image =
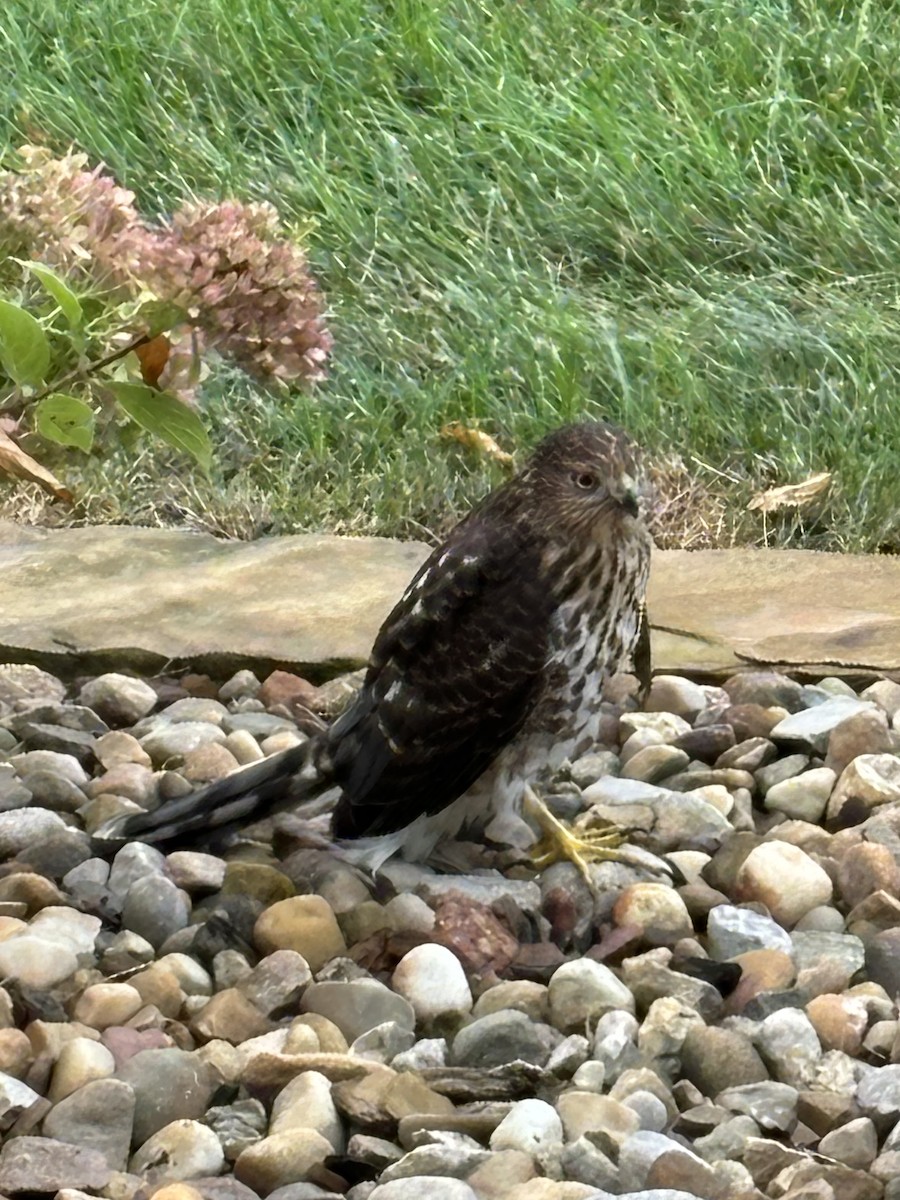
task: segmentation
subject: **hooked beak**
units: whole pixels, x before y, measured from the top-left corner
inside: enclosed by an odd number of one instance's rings
[[[638,487],[637,482],[628,475],[624,475],[621,480],[614,496],[620,507],[629,515],[635,518],[639,517]]]

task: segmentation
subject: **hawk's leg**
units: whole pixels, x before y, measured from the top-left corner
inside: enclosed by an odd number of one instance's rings
[[[558,861],[568,860],[577,867],[593,891],[594,882],[590,869],[591,862],[616,861],[672,876],[672,868],[668,863],[654,855],[637,847],[622,846],[628,831],[609,825],[576,832],[552,813],[530,786],[525,785],[523,811],[537,823],[543,836],[528,852],[536,868],[543,869]]]

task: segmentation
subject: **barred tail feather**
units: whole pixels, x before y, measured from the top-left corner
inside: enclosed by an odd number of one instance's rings
[[[166,802],[153,811],[118,816],[94,832],[94,844],[99,855],[107,854],[128,841],[140,841],[158,846],[170,843],[175,847],[186,848],[189,844],[201,849],[206,841],[213,842],[212,831],[225,832],[227,828],[245,825],[249,817],[258,819],[308,797],[330,783],[328,765],[322,752],[322,739],[313,736],[307,742],[235,771],[229,775],[187,795]]]

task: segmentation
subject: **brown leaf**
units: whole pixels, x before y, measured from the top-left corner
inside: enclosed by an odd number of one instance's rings
[[[489,458],[503,466],[513,466],[513,456],[507,452],[503,451],[494,439],[486,433],[473,427],[467,426],[458,421],[453,421],[444,425],[440,431],[441,438],[445,440],[456,440],[463,446],[481,456]]]
[[[135,353],[139,360],[143,381],[151,387],[157,387],[159,379],[168,361],[171,349],[171,343],[166,334],[162,333],[147,342],[135,347]]]
[[[47,492],[68,504],[74,503],[74,498],[71,492],[58,481],[55,476],[43,467],[26,453],[10,438],[0,430],[0,471],[18,478],[23,478],[36,483]]]
[[[769,489],[754,496],[747,506],[748,510],[759,510],[765,513],[775,511],[783,507],[797,507],[807,504],[830,487],[832,476],[830,472],[820,472],[799,483],[786,485]]]

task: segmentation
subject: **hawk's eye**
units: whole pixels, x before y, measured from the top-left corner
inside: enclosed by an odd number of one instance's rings
[[[597,485],[597,478],[593,473],[585,471],[583,472],[573,472],[572,478],[577,487],[584,490],[593,490]]]

